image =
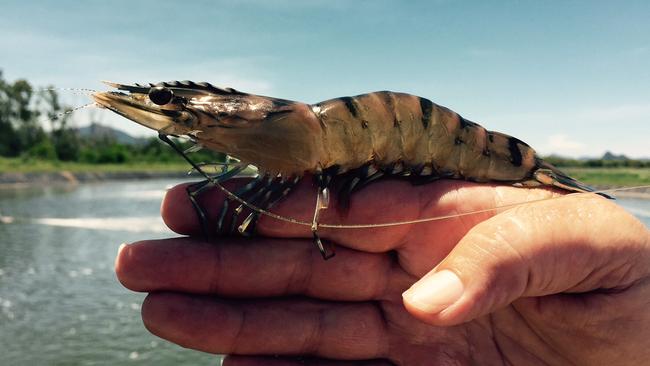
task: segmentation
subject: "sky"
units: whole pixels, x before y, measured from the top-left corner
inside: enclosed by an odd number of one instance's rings
[[[25,1],[3,0],[0,4],[0,67],[6,80],[25,78],[38,87],[108,89],[100,83],[101,79],[124,83],[184,80],[203,81],[248,92],[313,103],[336,97],[382,90],[406,92],[431,99],[492,130],[508,133],[527,142],[543,155],[553,154],[576,157],[599,156],[608,151],[633,157],[650,157],[650,2],[646,1],[397,1],[290,1],[286,0],[202,1]],[[73,114],[75,123],[80,126],[93,119],[139,136],[154,133],[106,110],[87,108]],[[67,103],[76,106],[90,102],[86,96],[61,91]]]

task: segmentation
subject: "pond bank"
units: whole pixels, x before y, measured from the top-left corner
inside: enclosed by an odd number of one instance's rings
[[[177,171],[132,171],[110,172],[102,172],[98,171],[92,172],[86,172],[62,170],[57,172],[6,172],[0,173],[0,188],[14,188],[24,186],[59,184],[74,184],[115,180],[153,179],[160,178],[181,178],[188,177],[187,172]]]
[[[144,170],[140,171],[136,170],[114,171],[80,171],[60,170],[62,171],[38,172],[0,172],[0,189],[7,188],[29,187],[41,185],[50,185],[90,183],[94,182],[126,180],[141,180],[165,178],[181,179],[186,178],[189,180],[196,177],[191,177],[187,175],[187,171],[168,171]],[[616,197],[636,198],[650,200],[650,188],[640,188],[642,189],[616,191],[611,194]],[[597,189],[604,190],[620,187],[621,186],[611,185],[593,184]]]
[[[641,188],[633,190],[612,192],[611,195],[616,198],[633,198],[637,199],[650,200],[650,188]],[[608,189],[612,187],[608,187],[606,188],[598,188],[601,189]]]

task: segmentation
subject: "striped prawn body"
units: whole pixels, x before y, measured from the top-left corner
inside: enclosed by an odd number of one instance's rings
[[[324,156],[320,159],[323,166],[339,165],[342,172],[356,168],[370,162],[389,173],[403,174],[408,173],[425,177],[466,179],[479,182],[498,181],[517,182],[531,177],[532,170],[537,164],[534,150],[518,139],[500,133],[488,131],[478,124],[469,121],[454,112],[427,99],[407,94],[382,91],[351,97],[338,98],[312,105],[312,109],[321,123],[323,130]]]
[[[573,179],[538,157],[532,148],[517,138],[488,130],[448,109],[421,97],[402,93],[384,91],[333,99],[311,105],[304,103],[245,93],[229,88],[219,88],[207,83],[173,82],[143,85],[107,84],[120,90],[93,94],[96,103],[138,123],[157,131],[162,139],[178,151],[192,166],[206,177],[206,181],[188,187],[188,194],[199,215],[204,232],[210,231],[206,216],[196,197],[208,186],[216,185],[225,191],[230,199],[225,202],[216,224],[216,232],[253,232],[259,214],[273,215],[267,211],[290,191],[305,173],[313,174],[319,189],[312,225],[314,241],[325,258],[330,256],[317,235],[319,211],[326,207],[329,189],[336,177],[340,204],[346,205],[353,192],[384,176],[406,177],[419,184],[443,178],[469,180],[479,182],[501,182],[523,187],[550,186],[574,192],[589,192],[593,189]],[[195,143],[241,160],[234,168],[215,177],[209,176],[169,139],[168,135],[190,137]],[[219,183],[239,174],[249,164],[257,167],[260,173],[257,178],[235,192],[226,191]],[[254,210],[237,228],[238,216],[245,205]],[[234,201],[241,203],[229,217],[230,205]]]

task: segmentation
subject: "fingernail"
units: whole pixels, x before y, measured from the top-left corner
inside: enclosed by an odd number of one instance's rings
[[[449,270],[443,270],[425,277],[415,283],[410,289],[403,293],[403,298],[411,305],[426,313],[436,314],[444,310],[461,298],[464,290],[463,284],[457,275],[453,272]]]

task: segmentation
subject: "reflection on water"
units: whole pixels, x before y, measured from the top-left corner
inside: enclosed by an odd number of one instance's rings
[[[112,230],[134,232],[152,232],[157,233],[164,232],[168,232],[168,230],[159,217],[133,217],[115,218],[107,217],[105,218],[40,218],[32,220],[33,223],[45,225],[65,227],[102,230]]]
[[[0,214],[15,218],[12,224],[0,224],[0,365],[114,365],[118,364],[175,365],[213,365],[219,363],[216,356],[184,349],[150,335],[143,326],[140,317],[140,308],[144,295],[130,292],[119,285],[113,272],[113,263],[119,243],[136,241],[145,238],[160,238],[174,236],[159,219],[159,206],[165,187],[177,183],[169,180],[152,180],[135,182],[116,182],[65,187],[0,190]],[[650,226],[650,201],[622,198],[616,201]]]
[[[166,187],[177,182],[167,181],[114,182],[66,187],[25,188],[13,190],[0,190],[0,214],[15,217],[12,224],[0,224],[0,365],[120,365],[124,364],[187,365],[218,365],[217,356],[184,349],[154,337],[143,327],[139,308],[145,295],[130,292],[122,287],[115,278],[113,265],[118,246],[124,242],[131,242],[147,238],[161,238],[175,236],[164,225],[159,217],[160,202]]]

